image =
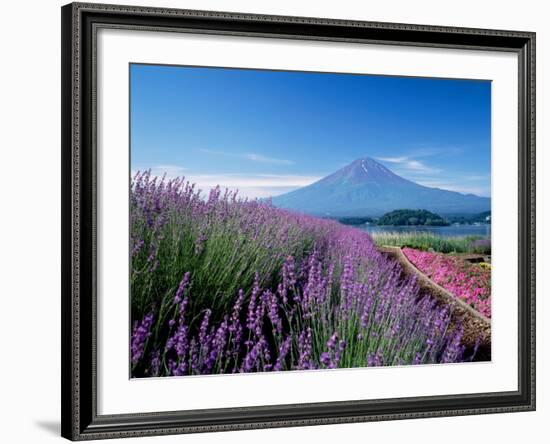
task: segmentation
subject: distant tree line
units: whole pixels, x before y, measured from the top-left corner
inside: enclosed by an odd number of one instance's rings
[[[449,214],[444,217],[424,209],[399,209],[387,213],[378,218],[374,217],[342,217],[336,219],[341,223],[347,225],[361,225],[368,224],[389,226],[408,225],[443,226],[447,226],[451,224],[457,224],[491,223],[491,210],[476,214]]]
[[[374,223],[375,221],[373,218],[369,217],[343,217],[337,219],[339,222],[345,225],[363,225],[367,223]]]
[[[491,223],[491,211],[486,211],[481,213],[475,214],[453,214],[445,215],[446,219],[451,223],[465,224],[482,223]]]
[[[398,209],[385,214],[377,220],[377,225],[392,225],[396,226],[411,225],[438,226],[445,226],[449,225],[449,222],[437,214],[421,209],[417,210],[407,209]]]

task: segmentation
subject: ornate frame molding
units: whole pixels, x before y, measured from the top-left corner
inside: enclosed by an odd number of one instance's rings
[[[526,32],[296,17],[78,3],[73,3],[62,7],[62,346],[62,436],[72,440],[79,440],[326,424],[525,411],[535,408],[535,33]],[[95,124],[96,120],[95,51],[96,30],[100,27],[180,32],[200,32],[273,38],[286,38],[501,51],[516,52],[519,63],[519,138],[518,142],[520,195],[519,212],[519,372],[518,391],[513,392],[324,403],[139,414],[98,415],[95,365],[96,345],[96,297],[96,203]]]

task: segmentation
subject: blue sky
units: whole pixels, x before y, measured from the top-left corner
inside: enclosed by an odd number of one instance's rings
[[[490,197],[491,127],[491,85],[489,81],[456,80],[359,75],[184,67],[132,64],[131,69],[131,171],[151,169],[153,173],[187,177],[205,190],[217,184],[239,190],[242,196],[259,197],[281,194],[313,182],[362,157],[373,157],[401,176],[424,185]]]

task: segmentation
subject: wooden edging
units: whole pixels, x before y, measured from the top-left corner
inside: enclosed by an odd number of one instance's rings
[[[393,257],[403,267],[403,272],[407,275],[415,275],[421,290],[424,293],[428,293],[437,300],[439,304],[450,306],[454,323],[460,323],[464,329],[463,344],[469,348],[474,347],[478,338],[482,338],[479,347],[479,352],[488,359],[490,359],[491,331],[491,320],[480,313],[462,300],[458,298],[441,286],[433,281],[413,264],[412,264],[399,247],[379,247],[380,251]]]

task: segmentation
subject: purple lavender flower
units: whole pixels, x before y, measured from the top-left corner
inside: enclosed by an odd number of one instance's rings
[[[244,292],[240,288],[238,297],[233,308],[230,322],[228,328],[229,333],[231,338],[231,342],[230,347],[225,354],[229,357],[233,356],[235,363],[237,359],[240,352],[242,336],[243,336],[243,328],[240,321],[240,313],[244,300]],[[232,369],[236,370],[236,365],[234,365]]]
[[[287,356],[290,351],[292,344],[292,336],[287,336],[279,348],[279,351],[276,362],[273,369],[275,371],[279,371],[283,369],[285,361]]]
[[[447,346],[445,349],[441,362],[445,363],[456,362],[461,360],[464,352],[464,346],[461,345],[462,335],[463,337],[463,330],[460,326],[454,333],[451,337]]]
[[[298,354],[299,352],[298,366],[297,364],[298,369],[302,369],[306,370],[315,368],[315,364],[312,360],[312,353],[313,349],[312,342],[312,331],[309,326],[306,330],[301,333],[298,339]]]
[[[160,372],[161,362],[160,350],[157,349],[151,353],[150,373],[152,377],[156,377],[159,376]]]
[[[320,356],[320,362],[324,365],[329,368],[332,368],[332,357],[330,353],[328,352],[322,352]]]
[[[131,344],[131,360],[133,365],[136,365],[141,359],[143,357],[147,341],[151,335],[151,328],[153,324],[154,320],[154,316],[153,312],[151,312],[145,316],[141,322],[137,323],[134,328],[132,333]]]
[[[228,324],[228,316],[226,315],[223,321],[220,326],[216,330],[216,332],[212,340],[212,347],[205,366],[207,374],[211,372],[219,358],[221,358],[226,347],[229,327]]]
[[[131,256],[132,258],[136,256],[140,252],[143,247],[145,243],[143,239],[139,239],[135,244],[133,248],[132,247]]]
[[[260,293],[259,280],[259,276],[256,272],[252,291],[248,307],[247,322],[247,328],[251,331],[256,331],[258,328],[261,321],[258,317],[259,312],[258,307],[261,307],[261,301],[257,301]]]
[[[199,336],[199,340],[200,344],[205,344],[207,341],[207,336],[210,318],[212,311],[208,308],[205,312],[203,319],[200,326]]]
[[[278,335],[282,334],[283,327],[281,318],[279,314],[279,306],[276,294],[266,290],[264,293],[266,304],[268,307],[268,315],[271,322],[274,330]]]
[[[245,357],[241,371],[245,373],[251,372],[258,369],[259,361],[259,357],[262,346],[261,342],[256,342],[250,350]]]
[[[371,367],[382,366],[384,365],[384,360],[380,350],[373,354],[369,354],[367,358],[367,366]]]
[[[190,284],[190,272],[186,272],[183,277],[176,292],[174,299],[174,304],[179,304],[182,300],[188,289]]]
[[[294,257],[290,255],[286,259],[282,267],[282,281],[278,287],[278,291],[281,297],[284,304],[288,304],[288,292],[293,288],[296,283],[296,279],[295,268],[296,266]]]

